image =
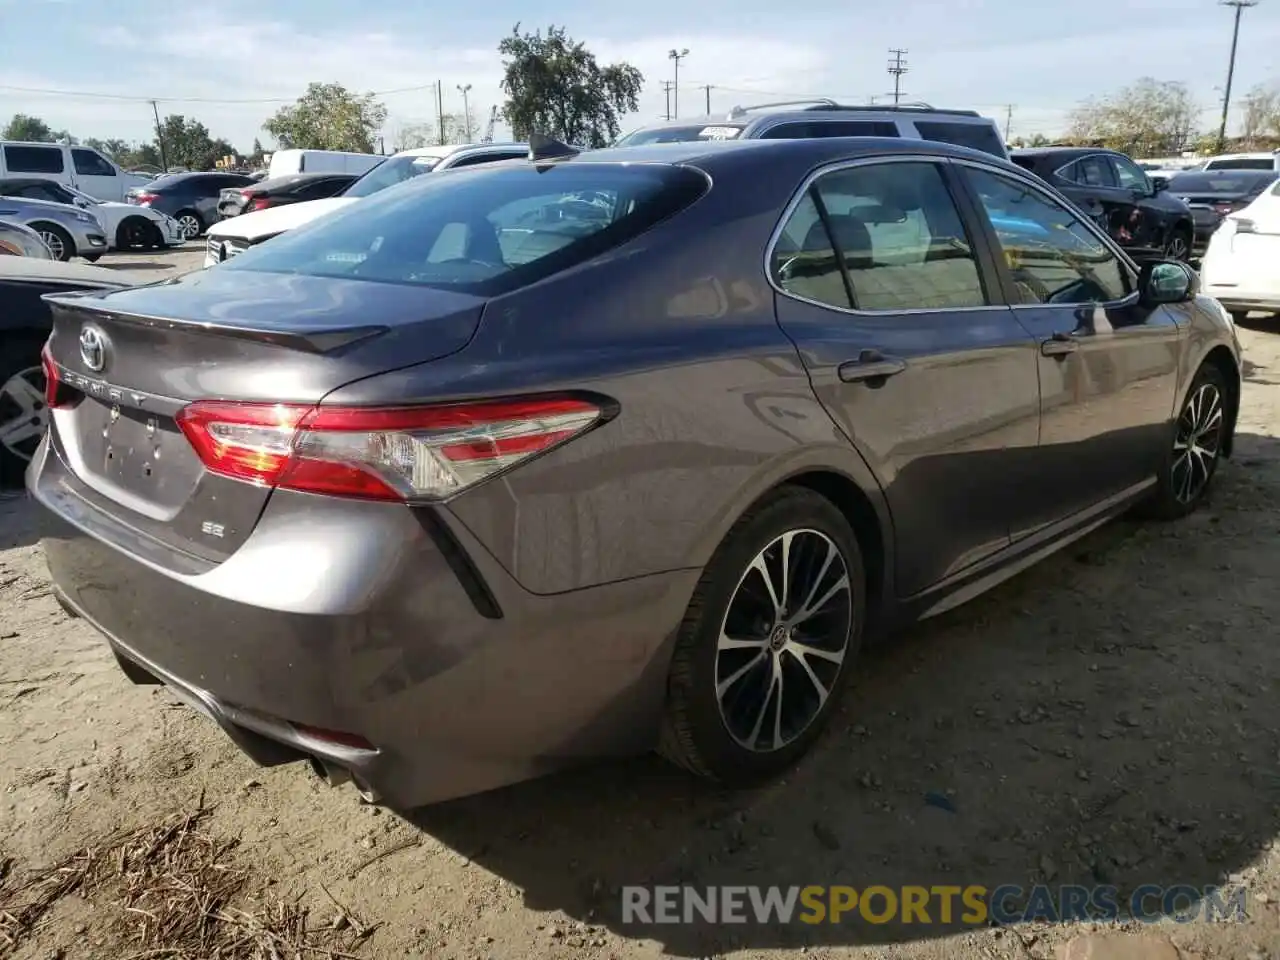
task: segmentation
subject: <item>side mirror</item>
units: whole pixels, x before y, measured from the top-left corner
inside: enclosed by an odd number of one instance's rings
[[[1199,276],[1187,265],[1179,261],[1161,260],[1145,263],[1141,270],[1138,283],[1141,302],[1149,306],[1185,302],[1194,298],[1199,293]]]
[[[1151,180],[1153,190],[1153,194],[1158,194],[1167,190],[1169,186],[1169,180],[1164,177],[1152,177]]]
[[[76,198],[74,202],[76,206],[83,209],[87,209],[90,205],[87,201],[81,198]]]

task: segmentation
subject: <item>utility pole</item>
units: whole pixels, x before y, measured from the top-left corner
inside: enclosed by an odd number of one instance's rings
[[[1236,57],[1242,9],[1258,5],[1259,0],[1219,0],[1220,5],[1234,8],[1234,22],[1228,70],[1223,99],[1222,113],[1217,146],[1218,151],[1222,152],[1225,148],[1226,132],[1229,114],[1231,93]]]
[[[1006,106],[1006,117],[1004,129],[1004,139],[1006,144],[1008,144],[1009,140],[1012,116],[1015,105],[1010,104]]]
[[[894,89],[892,94],[895,107],[899,104],[901,97],[901,76],[908,72],[907,62],[902,58],[909,52],[905,49],[890,48],[889,53],[893,56],[888,65],[887,71],[894,77]]]
[[[464,102],[464,114],[465,132],[467,143],[471,142],[472,138],[471,117],[469,107],[469,101],[468,94],[473,85],[469,84],[463,85],[457,85],[457,88],[462,94]]]
[[[671,101],[672,83],[669,81],[661,81],[666,98],[666,105],[664,117],[668,121],[672,120]]]
[[[703,86],[705,94],[705,108],[707,116],[711,114],[711,92],[714,87],[710,83]]]
[[[150,103],[153,108],[153,113],[155,120],[155,125],[157,142],[160,155],[162,169],[166,174],[168,171],[166,153],[160,120],[158,113],[158,108],[157,101],[151,99]]]
[[[672,49],[669,52],[669,57],[674,63],[674,76],[672,88],[672,103],[671,114],[672,118],[678,117],[678,95],[679,69],[680,61],[689,55],[689,51],[686,47],[680,50]]]
[[[439,144],[443,146],[446,142],[446,136],[444,120],[442,88],[442,82],[438,79],[435,84],[436,89]]]

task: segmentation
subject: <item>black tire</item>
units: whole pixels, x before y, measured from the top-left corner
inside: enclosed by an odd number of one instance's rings
[[[827,498],[802,487],[781,487],[758,503],[732,527],[703,572],[677,634],[668,680],[665,714],[658,751],[671,761],[704,778],[732,785],[745,785],[774,776],[792,765],[807,751],[835,709],[861,643],[866,614],[865,568],[857,539],[842,515]],[[797,585],[806,582],[802,575],[820,566],[818,559],[808,560],[809,542],[824,554],[833,545],[848,576],[847,602],[835,594],[839,608],[819,605],[828,613],[792,622],[817,624],[804,638],[806,650],[844,650],[838,664],[826,656],[812,658],[795,653],[783,618],[796,615],[793,597],[782,617],[771,617],[769,636],[776,640],[780,630],[787,640],[780,650],[767,640],[764,646],[721,653],[717,647],[735,597],[743,602],[765,585],[751,566],[764,550],[790,531]],[[771,717],[776,737],[767,749],[751,749],[732,730],[727,713],[740,714],[754,701],[760,702],[759,718],[774,703],[779,711]],[[771,700],[779,669],[784,683],[797,677],[812,685],[792,689],[793,696],[808,691],[816,704],[795,703],[809,718],[780,745],[775,732],[782,726],[782,698]],[[720,678],[721,657],[745,657],[726,666],[728,677]],[[722,708],[717,681],[726,686],[726,698],[734,701],[731,707]],[[757,719],[748,739],[758,744],[762,720]],[[827,590],[832,580],[819,578],[812,591]],[[762,657],[758,669],[735,666]],[[761,670],[768,675],[768,686],[755,682]],[[802,607],[817,599],[812,594],[799,602]],[[752,582],[756,589],[738,592]],[[826,577],[836,577],[839,571],[833,568]],[[766,634],[748,631],[755,638]]]
[[[1164,250],[1165,256],[1170,259],[1186,262],[1190,260],[1192,252],[1193,232],[1189,226],[1179,225],[1173,228],[1166,239]]]
[[[187,240],[193,240],[198,238],[206,229],[206,225],[198,212],[192,209],[182,209],[174,215],[174,219],[184,224],[184,233]],[[195,232],[193,233],[188,230],[185,218],[190,218],[194,223]]]
[[[134,216],[128,217],[119,224],[115,240],[116,249],[121,251],[137,249],[150,250],[158,246],[162,241],[159,231],[153,222],[143,217]]]
[[[31,228],[41,235],[46,244],[57,259],[63,262],[71,260],[76,254],[76,249],[74,241],[68,232],[56,224],[46,222],[30,223]],[[50,238],[56,239],[56,245]]]
[[[0,489],[20,489],[26,468],[47,422],[47,409],[43,404],[44,377],[39,356],[45,338],[31,331],[21,331],[0,337]],[[30,397],[15,399],[11,381],[21,375],[37,390],[41,399]],[[39,416],[40,424],[26,423],[27,428],[36,427],[37,436],[28,436],[29,429],[22,430],[23,437],[18,439],[15,427],[22,428],[22,421]]]
[[[1139,508],[1139,514],[1150,519],[1169,520],[1184,517],[1196,509],[1208,494],[1220,460],[1229,424],[1229,391],[1225,377],[1216,366],[1206,363],[1201,366],[1185,396],[1171,431],[1168,451],[1161,466],[1158,484],[1154,492]],[[1195,448],[1211,451],[1210,457],[1182,450],[1189,436],[1196,440]],[[1213,409],[1217,409],[1216,426],[1206,427],[1204,421],[1214,418]]]

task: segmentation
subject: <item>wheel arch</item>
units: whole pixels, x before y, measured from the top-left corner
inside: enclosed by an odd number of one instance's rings
[[[56,231],[65,237],[65,241],[69,246],[70,250],[69,255],[71,257],[78,255],[74,237],[67,229],[56,222],[37,219],[25,224],[31,229],[39,233],[42,227],[49,228]]]
[[[803,456],[771,462],[723,508],[707,526],[698,540],[692,565],[704,566],[737,521],[762,499],[785,486],[803,487],[823,496],[845,517],[861,546],[868,580],[868,634],[873,636],[889,611],[893,595],[894,543],[892,517],[880,485],[869,468],[857,453],[848,447],[825,446],[807,451]]]
[[[1241,373],[1235,357],[1231,350],[1225,344],[1218,344],[1206,352],[1194,369],[1198,371],[1204,365],[1212,365],[1222,374],[1227,386],[1227,407],[1228,427],[1222,450],[1223,456],[1229,459],[1232,453],[1242,388]]]

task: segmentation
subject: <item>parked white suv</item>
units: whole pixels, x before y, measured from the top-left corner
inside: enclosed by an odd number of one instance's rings
[[[62,143],[47,143],[0,141],[0,178],[35,178],[48,179],[82,192],[98,200],[123,202],[129,190],[148,183],[146,178],[125,172],[113,161],[93,148]]]
[[[423,173],[498,161],[528,158],[529,146],[524,143],[501,143],[437,146],[401,151],[383,161],[354,182],[339,196],[276,207],[245,214],[220,221],[207,229],[205,267],[211,267],[255,245],[348,205],[359,199]]]
[[[1008,160],[1009,154],[996,122],[970,110],[939,109],[925,103],[915,102],[896,105],[844,105],[826,98],[812,100],[775,102],[735,108],[725,115],[666,121],[636,129],[618,140],[614,146],[634,146],[656,143],[748,139],[797,139],[843,137],[878,137],[932,140],[976,149]]]

